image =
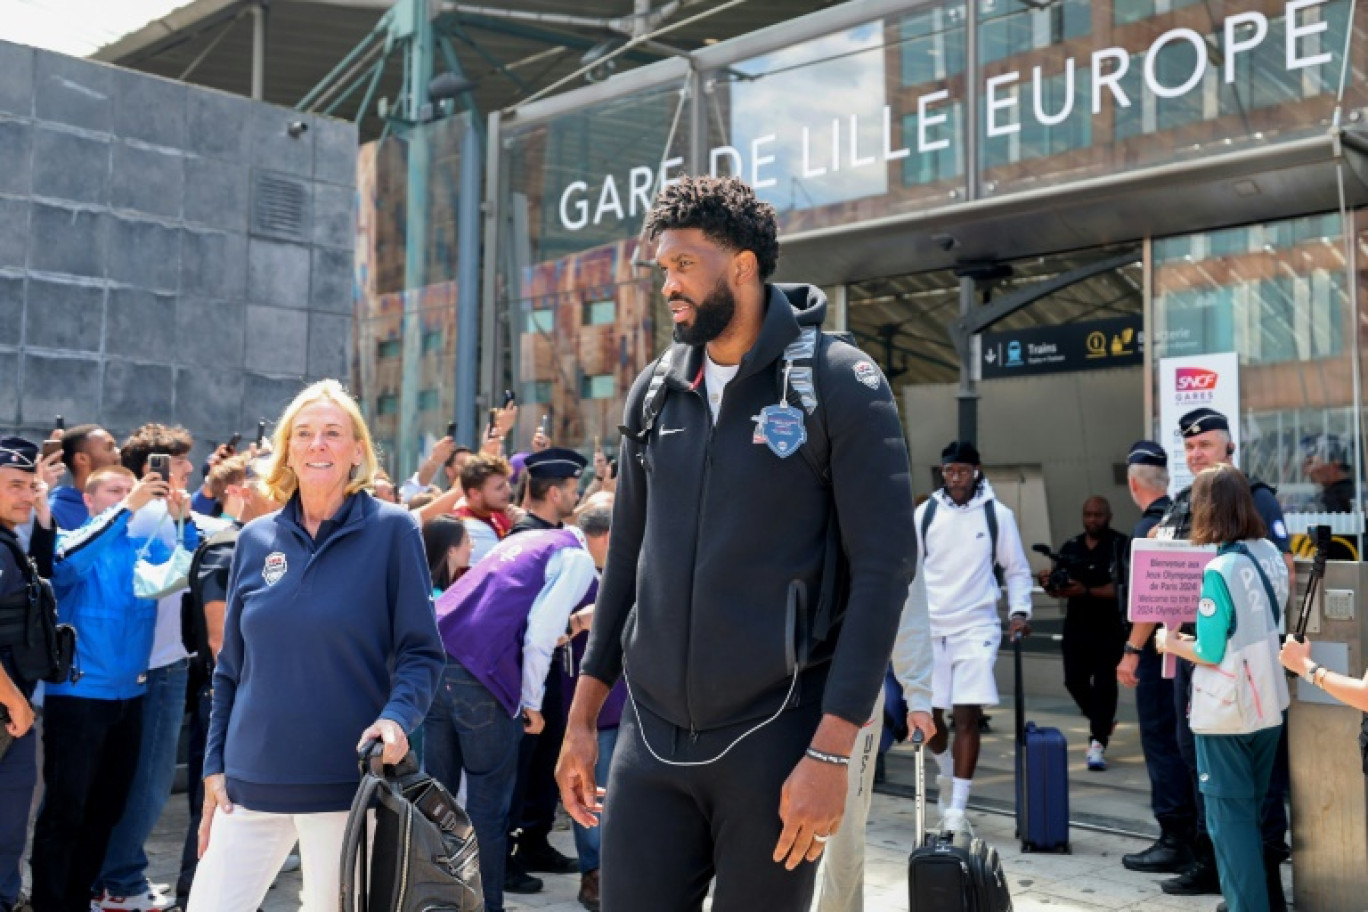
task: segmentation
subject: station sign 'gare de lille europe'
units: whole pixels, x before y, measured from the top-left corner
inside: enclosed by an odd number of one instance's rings
[[[1200,89],[1211,67],[1227,85],[1237,82],[1237,64],[1271,39],[1270,16],[1254,10],[1227,16],[1212,37],[1220,43],[1220,53],[1215,55],[1204,36],[1191,28],[1175,28],[1158,35],[1147,48],[1106,47],[1081,58],[1068,56],[1050,73],[1035,65],[1030,72],[1012,71],[984,78],[981,93],[984,132],[989,139],[1019,133],[1028,118],[1045,127],[1055,127],[1073,118],[1099,115],[1105,98],[1118,108],[1129,108],[1144,101],[1128,92],[1122,80],[1140,74],[1139,91],[1159,99],[1178,99]],[[709,153],[709,172],[738,174],[759,191],[777,186],[780,174],[816,184],[859,169],[876,169],[913,155],[941,154],[959,139],[951,110],[959,104],[947,88],[921,95],[916,102],[915,128],[896,140],[892,124],[903,115],[888,105],[829,118],[824,112],[816,123],[796,123],[786,116],[761,135],[752,124],[744,131],[753,136],[747,144],[714,146]],[[624,173],[589,176],[566,184],[559,196],[559,218],[562,228],[572,232],[608,222],[643,216],[657,187],[676,180],[685,159],[671,156],[656,166],[641,164]],[[1329,0],[1289,0],[1283,5],[1282,54],[1278,55],[1287,73],[1331,64],[1329,22],[1322,9]],[[1159,58],[1167,49],[1190,46],[1191,71],[1160,75]],[[1062,75],[1066,84],[1054,110],[1047,110],[1050,93],[1042,84]],[[1088,93],[1079,98],[1074,89],[1079,78],[1087,79]],[[789,150],[795,161],[781,161],[780,150]],[[1143,73],[1129,74],[1133,65]]]

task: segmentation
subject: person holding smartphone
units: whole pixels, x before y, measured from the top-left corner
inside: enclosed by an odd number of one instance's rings
[[[173,511],[188,508],[188,498],[154,474],[139,480],[123,466],[107,466],[88,475],[84,497],[91,520],[74,531],[62,531],[57,540],[53,579],[61,621],[77,627],[76,666],[84,672],[76,682],[47,683],[44,707],[44,804],[35,827],[32,859],[34,908],[48,912],[89,912],[92,887],[97,879],[115,826],[123,813],[139,762],[148,666],[157,620],[157,602],[135,597],[133,585],[134,566],[144,548],[149,561],[160,564],[170,557],[171,549],[158,539],[135,535],[131,530],[132,518],[155,501],[165,500]],[[186,529],[190,548],[199,543],[193,525]]]

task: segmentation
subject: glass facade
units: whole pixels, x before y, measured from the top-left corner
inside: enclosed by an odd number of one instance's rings
[[[1180,161],[1324,132],[1331,125],[1349,34],[1350,0],[1299,4],[1278,2],[1201,3],[1166,0],[1089,3],[1084,0],[1037,4],[1000,0],[979,0],[979,30],[981,79],[980,164],[985,194],[999,194]],[[1351,105],[1365,102],[1363,86],[1350,80]]]
[[[1294,532],[1306,527],[1302,514],[1358,512],[1359,494],[1352,480],[1359,475],[1356,367],[1354,299],[1344,241],[1347,228],[1339,212],[1324,215],[1161,239],[1153,242],[1152,346],[1156,358],[1236,352],[1239,360],[1240,443],[1236,461],[1246,472],[1274,486]],[[1175,432],[1155,425],[1157,436]],[[1337,531],[1349,531],[1351,526],[1336,522]]]
[[[444,433],[455,412],[454,387],[457,348],[458,180],[465,119],[459,116],[429,123],[402,137],[392,137],[361,147],[358,159],[358,190],[361,199],[357,262],[356,360],[353,369],[353,391],[362,403],[385,466],[392,472],[411,472],[415,456]]]
[[[896,13],[834,28],[787,22],[794,40],[750,35],[504,115],[489,151],[494,231],[485,233],[486,309],[495,329],[482,340],[484,394],[514,388],[524,405],[512,444],[523,448],[545,415],[555,442],[587,450],[598,440],[612,448],[629,384],[669,340],[669,323],[641,233],[646,210],[663,183],[690,171],[741,176],[776,208],[784,239],[821,232],[824,239],[881,219],[966,219],[969,205],[1323,135],[1331,125],[1344,73],[1346,112],[1368,107],[1363,61],[1344,57],[1368,46],[1368,14],[1350,21],[1350,0],[1050,0],[910,0]],[[1274,485],[1288,510],[1310,513],[1320,501],[1306,451],[1358,439],[1355,307],[1343,237],[1351,229],[1362,247],[1367,227],[1348,228],[1335,214],[1228,228],[1150,239],[1138,228],[1131,243],[1149,242],[1145,265],[1120,268],[1016,314],[1001,329],[1146,315],[1147,359],[1225,351],[1240,352],[1245,428],[1242,463]],[[446,120],[362,149],[356,383],[380,440],[390,453],[415,453],[450,420],[456,343],[456,221],[461,130]],[[957,314],[956,278],[947,271],[912,275],[863,274],[852,256],[847,317],[861,344],[902,384],[952,382],[959,367],[946,329]],[[1079,233],[1078,251],[1013,262],[1019,282],[1041,279],[1111,252]],[[408,204],[416,165],[428,169],[420,219]]]

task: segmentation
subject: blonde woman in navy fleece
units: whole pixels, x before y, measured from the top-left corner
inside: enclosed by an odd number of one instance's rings
[[[301,847],[303,912],[333,912],[338,901],[341,843],[348,808],[357,785],[357,749],[368,739],[383,741],[385,763],[397,762],[408,750],[408,736],[424,719],[445,661],[431,598],[431,583],[418,524],[405,509],[377,501],[367,491],[377,467],[371,438],[356,404],[339,383],[327,379],[307,388],[290,404],[276,427],[273,465],[264,483],[284,509],[249,523],[240,534],[230,579],[223,645],[213,679],[213,706],[205,757],[205,804],[199,839],[201,859],[189,901],[189,912],[255,912],[296,839]]]

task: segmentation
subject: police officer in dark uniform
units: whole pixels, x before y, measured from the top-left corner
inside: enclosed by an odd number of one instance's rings
[[[39,447],[19,437],[0,437],[0,705],[9,717],[3,728],[13,740],[0,762],[0,912],[8,912],[17,901],[21,880],[20,863],[24,852],[29,811],[37,776],[36,753],[37,735],[30,729],[35,715],[28,703],[37,680],[19,673],[20,664],[31,669],[35,657],[26,633],[34,619],[30,616],[37,583],[33,580],[34,564],[41,575],[51,575],[55,530],[44,493],[39,493]],[[27,552],[20,545],[14,530],[37,513]]]
[[[527,513],[514,524],[510,533],[563,528],[565,520],[572,516],[579,499],[578,482],[588,464],[588,459],[570,448],[552,447],[526,456],[524,465],[528,476],[528,492]]]
[[[1151,784],[1151,808],[1162,833],[1159,839],[1145,851],[1124,855],[1121,862],[1126,869],[1147,873],[1182,873],[1192,862],[1196,808],[1189,773],[1179,750],[1176,732],[1177,721],[1172,680],[1162,676],[1162,659],[1153,646],[1154,623],[1132,624],[1117,671],[1118,682],[1135,689],[1142,750]],[[1142,515],[1133,530],[1133,538],[1146,539],[1173,503],[1168,494],[1167,453],[1154,441],[1142,440],[1135,443],[1127,456],[1129,493]],[[1123,566],[1123,579],[1128,579],[1129,552]]]
[[[1192,663],[1179,661],[1174,682],[1178,745],[1190,772],[1197,813],[1196,820],[1195,861],[1184,873],[1160,884],[1164,892],[1174,895],[1220,894],[1220,888],[1213,848],[1206,830],[1205,806],[1198,786],[1195,745],[1187,716],[1191,690]],[[1287,822],[1285,800],[1289,785],[1285,727],[1261,816],[1270,912],[1284,912],[1285,903],[1278,866],[1291,855],[1286,845]],[[1188,470],[1194,475],[1208,467],[1223,463],[1233,464],[1234,447],[1226,415],[1210,408],[1197,408],[1178,419]],[[1282,511],[1271,486],[1252,477],[1249,481],[1255,505],[1268,530],[1268,537],[1284,555],[1288,565],[1290,589],[1295,590],[1290,540]],[[1179,492],[1166,514],[1156,526],[1153,537],[1186,541],[1191,531],[1190,486]]]
[[[558,646],[553,653],[542,708],[545,725],[540,734],[525,734],[520,748],[518,777],[511,805],[509,847],[510,853],[505,870],[505,893],[536,893],[543,887],[541,881],[530,873],[574,874],[579,872],[577,860],[558,851],[549,841],[559,801],[559,789],[555,781],[555,766],[562,744],[566,721],[566,693],[574,681],[566,674],[568,646]],[[527,512],[514,524],[509,536],[525,532],[563,528],[579,500],[578,485],[589,460],[570,448],[551,447],[528,455],[523,463],[528,476]]]

